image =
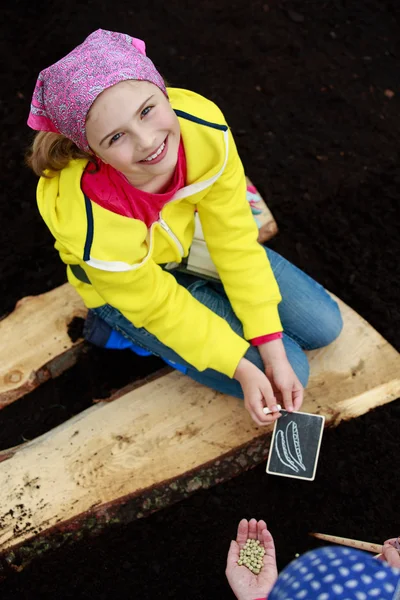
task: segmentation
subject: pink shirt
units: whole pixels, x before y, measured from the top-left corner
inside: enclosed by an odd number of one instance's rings
[[[186,179],[186,160],[182,140],[179,145],[177,165],[167,190],[163,193],[155,194],[140,190],[131,185],[122,173],[107,164],[100,162],[99,169],[97,173],[90,173],[91,165],[89,164],[84,173],[81,184],[83,192],[94,202],[115,213],[140,220],[149,227],[158,219],[160,211],[179,189],[184,187]]]

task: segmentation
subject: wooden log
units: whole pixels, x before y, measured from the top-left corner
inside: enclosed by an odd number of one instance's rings
[[[262,429],[254,425],[240,400],[222,395],[198,384],[178,372],[171,372],[128,393],[111,403],[101,402],[46,434],[10,452],[0,464],[0,567],[3,578],[10,569],[21,569],[36,556],[89,533],[99,533],[108,523],[122,523],[143,517],[191,494],[233,477],[267,458],[272,427]],[[339,301],[344,320],[344,329],[339,339],[326,348],[310,353],[311,376],[303,407],[303,411],[326,415],[326,425],[336,425],[342,420],[358,416],[397,397],[400,392],[400,355],[371,327],[351,309]]]
[[[0,337],[1,341],[0,356],[0,409],[34,389],[49,378],[57,376],[74,364],[81,349],[83,340],[73,343],[67,332],[69,323],[76,317],[85,317],[87,311],[77,293],[68,283],[45,294],[24,298],[18,302],[14,311],[0,322]]]

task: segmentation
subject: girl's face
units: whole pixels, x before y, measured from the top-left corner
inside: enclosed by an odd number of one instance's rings
[[[161,178],[172,174],[176,166],[180,137],[180,129],[178,120],[166,96],[157,86],[149,82],[128,80],[121,82],[107,89],[98,96],[90,109],[86,122],[86,133],[89,145],[96,155],[123,174],[131,184],[137,187],[146,186],[154,177]]]

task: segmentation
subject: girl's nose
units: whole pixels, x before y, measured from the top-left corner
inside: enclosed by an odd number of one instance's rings
[[[136,147],[138,152],[145,155],[145,157],[153,151],[156,150],[156,143],[155,136],[150,132],[141,132],[136,139]]]

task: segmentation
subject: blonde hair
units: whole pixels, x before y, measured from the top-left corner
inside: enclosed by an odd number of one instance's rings
[[[38,176],[51,177],[56,173],[66,167],[71,160],[82,158],[89,160],[94,164],[97,171],[97,165],[94,156],[78,148],[75,143],[61,134],[51,132],[39,131],[35,136],[32,144],[26,155],[26,163]]]

